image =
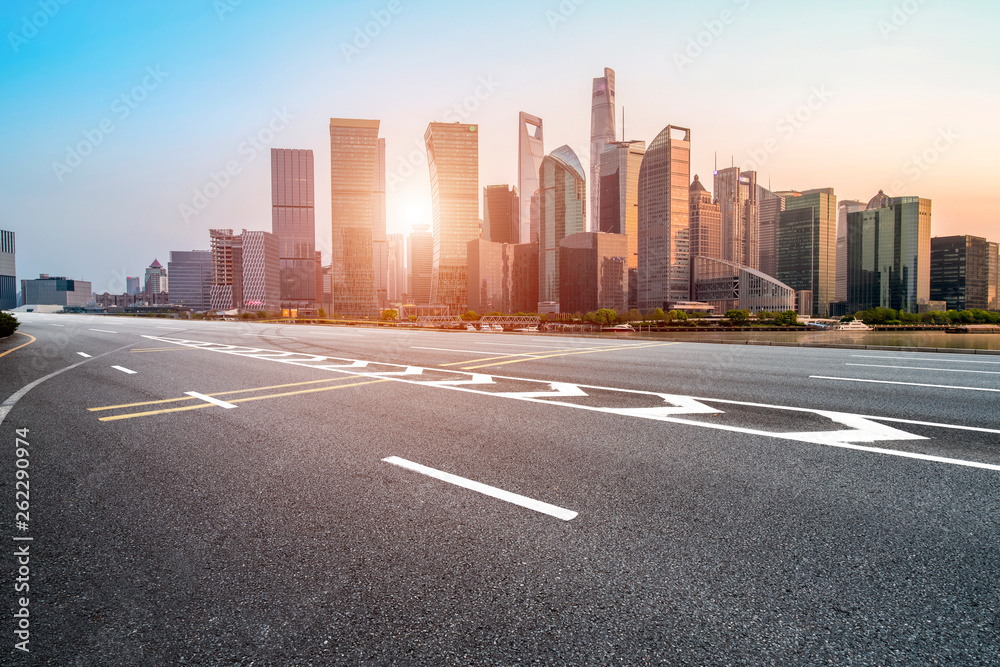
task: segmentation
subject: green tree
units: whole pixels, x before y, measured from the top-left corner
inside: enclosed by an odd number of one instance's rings
[[[775,319],[775,313],[768,311],[761,311],[757,313],[756,317],[759,322],[766,322],[771,321]]]
[[[780,326],[792,326],[798,324],[798,315],[796,311],[792,310],[787,310],[777,315],[775,319],[776,323]]]
[[[647,312],[646,317],[651,321],[664,321],[666,316],[662,308],[657,308]]]
[[[749,319],[749,311],[745,310],[733,309],[725,312],[725,318],[734,325],[739,326],[746,324]]]
[[[633,322],[642,320],[642,316],[641,312],[636,308],[631,309],[625,314],[624,319],[630,322]]]
[[[398,311],[394,309],[388,309],[383,311],[381,315],[381,319],[385,321],[393,321],[397,319],[399,315]]]
[[[322,319],[326,319],[326,313],[324,308],[320,307],[318,310],[318,317]]]
[[[594,322],[603,326],[612,326],[618,323],[619,318],[617,313],[614,309],[602,308],[597,311],[594,315]]]
[[[478,321],[481,317],[474,311],[470,310],[460,317],[465,321]]]
[[[4,313],[0,312],[0,338],[4,338],[13,335],[19,326],[20,322],[16,318],[16,317],[8,313]]]

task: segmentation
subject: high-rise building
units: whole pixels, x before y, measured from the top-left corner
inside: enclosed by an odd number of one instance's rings
[[[407,293],[409,302],[418,305],[431,305],[434,247],[434,237],[428,230],[427,226],[416,226],[407,239],[407,256],[408,276]]]
[[[692,258],[699,256],[717,259],[722,259],[721,238],[721,210],[719,204],[713,202],[713,197],[700,181],[699,176],[695,175],[690,187],[690,205],[689,222],[690,254]]]
[[[379,121],[331,118],[330,122],[331,162],[332,266],[332,292],[333,312],[340,316],[375,318],[379,313],[373,258],[377,192],[375,175],[379,164]]]
[[[624,314],[628,309],[628,253],[629,245],[626,235],[613,233],[584,232],[566,236],[560,243],[560,308],[563,313],[586,313],[608,308]]]
[[[738,166],[716,171],[714,177],[714,194],[721,213],[721,241],[722,259],[755,269],[759,268],[759,217],[757,175],[754,171],[742,172]]]
[[[41,274],[38,280],[22,280],[21,284],[23,305],[31,305],[85,306],[93,299],[92,282],[51,276],[47,274]]]
[[[776,229],[779,216],[785,209],[785,197],[773,192],[768,189],[758,185],[757,192],[759,216],[759,270],[766,275],[773,277],[776,273]]]
[[[278,239],[279,249],[281,307],[286,308],[312,308],[321,299],[316,287],[319,268],[316,258],[314,158],[312,150],[298,149],[271,149],[272,232]]]
[[[276,312],[281,310],[280,272],[280,258],[278,236],[268,232],[243,230],[241,248],[242,282],[243,301],[240,307],[252,311]]]
[[[467,258],[468,242],[479,238],[479,189],[478,126],[459,123],[430,123],[425,134],[432,198],[434,253],[431,298],[434,305],[447,306],[452,313],[465,312],[467,306],[468,270]]]
[[[406,290],[406,253],[405,236],[401,234],[388,234],[387,238],[388,280],[388,299],[390,303],[398,303],[403,301]]]
[[[518,170],[519,214],[519,243],[538,243],[538,217],[537,200],[533,199],[538,190],[538,179],[541,163],[545,156],[544,148],[542,119],[520,111],[519,117]]]
[[[891,198],[880,191],[869,203],[865,211],[848,213],[848,285],[847,312],[851,313],[876,307],[883,307],[916,314],[920,305],[927,304],[930,298],[930,258],[931,200],[914,197],[901,197]]]
[[[1000,311],[1000,243],[994,242],[989,242],[988,255],[987,261],[988,267],[988,294],[989,310],[996,311]]]
[[[468,253],[469,259],[469,309],[481,314],[496,312],[508,314],[534,312],[538,302],[538,244],[508,244],[477,239],[469,243]]]
[[[126,279],[126,291],[128,295],[135,295],[142,291],[141,279],[137,276],[133,277],[129,276]]]
[[[241,237],[234,234],[232,229],[210,229],[210,251],[212,255],[212,286],[210,295],[211,309],[218,311],[227,311],[239,308],[242,301],[242,280]]]
[[[567,236],[586,231],[586,179],[583,167],[574,151],[569,146],[565,145],[554,151],[543,160],[540,171],[539,210],[539,302],[548,306],[538,306],[548,312],[558,312],[560,279],[559,250],[560,241]]]
[[[627,255],[629,275],[629,307],[636,307],[637,300],[638,234],[638,182],[642,161],[646,148],[645,141],[630,141],[626,142],[613,142],[606,145],[601,157],[600,184],[600,211],[598,232],[627,235],[628,250]]]
[[[866,204],[856,200],[841,200],[838,205],[837,242],[835,302],[847,302],[847,220],[848,214],[866,210]]]
[[[0,310],[9,310],[17,307],[16,255],[15,250],[15,234],[11,231],[0,230]]]
[[[512,244],[518,244],[520,237],[520,229],[519,220],[520,208],[517,188],[512,188],[507,185],[492,185],[483,188],[483,207],[484,215],[483,238],[493,242]]]
[[[385,139],[380,138],[378,142],[373,195],[373,265],[375,276],[375,288],[380,310],[388,307],[388,251],[386,229],[386,182]]]
[[[615,71],[610,68],[604,68],[604,76],[593,79],[592,96],[590,174],[591,191],[590,200],[590,223],[587,231],[598,231],[600,222],[600,196],[601,158],[605,145],[616,140]]]
[[[211,310],[212,266],[212,252],[205,250],[194,250],[192,251],[171,251],[168,266],[168,272],[170,276],[170,303],[186,307],[197,312]]]
[[[785,196],[785,210],[779,216],[775,235],[776,245],[776,279],[798,291],[811,291],[813,300],[812,315],[827,318],[835,293],[836,265],[836,231],[837,201],[832,187],[799,192],[778,193]]]
[[[638,307],[643,311],[658,308],[667,309],[672,302],[688,301],[690,297],[689,270],[689,244],[691,131],[686,128],[667,126],[650,145],[644,156],[640,172],[638,188]]]
[[[146,293],[151,300],[153,295],[168,292],[168,284],[167,280],[168,276],[167,270],[155,258],[153,262],[145,271],[144,284]]]
[[[985,238],[965,235],[960,236],[936,237],[931,239],[930,270],[930,301],[946,301],[948,309],[960,311],[974,309],[987,310],[990,303],[989,276],[989,260],[990,244]]]

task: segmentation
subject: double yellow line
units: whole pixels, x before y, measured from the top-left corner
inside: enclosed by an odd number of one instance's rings
[[[342,389],[390,381],[386,379],[367,380],[338,385],[241,398],[225,401],[233,404]],[[211,403],[202,402],[196,405],[173,408],[169,408],[122,414],[99,418],[99,421],[105,422],[215,407]],[[348,380],[357,380],[356,376],[279,385],[207,394],[212,398],[309,385],[325,383],[336,383]],[[188,401],[199,401],[197,397],[185,396],[176,398],[126,404],[88,408],[89,412],[97,412],[158,405]]]
[[[472,366],[463,366],[462,370],[473,370],[487,367],[504,365],[528,361],[583,354],[590,354],[604,352],[626,350],[643,349],[673,345],[678,344],[674,342],[669,343],[634,345],[615,347],[607,347],[596,349],[568,351],[542,355],[532,357],[523,359],[516,359]],[[491,358],[473,360],[459,363],[476,363],[482,361],[490,361],[494,359],[501,359],[506,357],[493,357]],[[446,364],[449,365],[460,365],[458,364]]]

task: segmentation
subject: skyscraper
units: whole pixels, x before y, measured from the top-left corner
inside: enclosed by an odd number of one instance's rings
[[[562,312],[575,313],[586,313],[608,307],[622,314],[628,310],[628,269],[627,254],[629,245],[625,234],[583,232],[567,236],[560,243],[560,308]]]
[[[271,149],[272,233],[277,237],[279,245],[280,287],[281,306],[287,308],[312,308],[321,299],[316,289],[319,267],[316,261],[314,158],[312,150],[298,149]]]
[[[554,151],[543,160],[540,171],[539,212],[539,302],[548,306],[538,308],[554,313],[559,301],[559,243],[566,236],[586,231],[586,179],[583,167],[574,151],[565,145]]]
[[[648,147],[642,162],[638,187],[638,307],[644,311],[657,308],[668,308],[670,303],[689,300],[689,240],[691,131],[686,128],[667,126]]]
[[[865,211],[848,213],[848,312],[852,313],[875,307],[884,307],[912,313],[918,312],[918,305],[927,303],[930,298],[930,258],[931,200],[914,197],[901,197],[891,198],[880,191],[869,203]]]
[[[153,262],[145,271],[144,285],[146,293],[151,299],[153,295],[169,291],[167,280],[168,276],[167,271],[155,258]]]
[[[332,299],[334,314],[350,317],[377,317],[379,313],[375,284],[375,272],[373,264],[373,242],[375,223],[376,180],[375,176],[379,163],[379,120],[330,119],[331,152],[332,274]]]
[[[210,229],[210,234],[212,261],[212,284],[210,298],[212,310],[221,311],[227,311],[236,308],[242,303],[242,274],[241,251],[241,237],[234,234],[232,229]]]
[[[278,236],[268,232],[243,230],[242,236],[241,253],[243,301],[241,307],[247,310],[271,312],[278,312],[281,308],[280,275],[280,258]]]
[[[829,304],[834,300],[836,271],[836,227],[837,203],[833,188],[808,190],[802,193],[790,192],[785,198],[785,211],[780,214],[776,231],[776,278],[797,291],[812,291],[812,312],[814,316],[825,317],[829,315]]]
[[[479,196],[478,125],[430,123],[425,134],[432,198],[434,251],[431,297],[432,304],[446,306],[454,313],[464,312],[467,305],[467,250],[469,241],[479,238]]]
[[[721,212],[721,231],[722,259],[755,269],[759,267],[759,220],[757,176],[755,171],[743,172],[737,167],[715,171],[714,195]]]
[[[520,224],[519,243],[538,243],[538,217],[537,206],[532,206],[533,197],[538,192],[538,177],[541,163],[545,156],[544,149],[542,119],[520,111],[519,117],[518,162],[518,190],[520,198],[519,226]]]
[[[483,205],[484,217],[483,238],[489,241],[502,243],[515,244],[519,243],[520,233],[519,217],[520,211],[519,199],[517,189],[504,185],[493,185],[483,188]]]
[[[374,179],[373,204],[373,264],[375,276],[375,288],[380,310],[386,308],[388,304],[388,251],[386,233],[386,182],[385,139],[379,138],[378,143],[376,165]]]
[[[0,310],[9,310],[17,307],[17,294],[15,242],[15,233],[10,231],[0,230]]]
[[[428,230],[427,226],[416,226],[407,239],[407,254],[408,276],[407,292],[410,303],[418,305],[427,305],[431,303],[431,291],[433,271],[434,243],[434,237]]]
[[[603,77],[593,79],[592,97],[590,171],[591,194],[590,199],[590,223],[587,231],[595,231],[599,230],[601,158],[605,145],[616,140],[615,74],[614,69],[605,68]]]
[[[936,237],[931,239],[930,272],[930,301],[946,301],[948,309],[958,311],[976,309],[987,310],[990,300],[989,279],[989,258],[990,244],[985,238],[965,235],[960,236]]]
[[[607,143],[601,156],[600,183],[600,200],[599,232],[627,235],[627,254],[629,284],[628,307],[635,307],[637,302],[638,226],[638,179],[646,146],[644,140]]]
[[[837,242],[835,302],[847,302],[847,218],[849,213],[864,211],[866,207],[865,203],[855,200],[841,200],[838,205]]]
[[[996,242],[989,242],[987,262],[988,270],[988,296],[989,310],[996,311],[1000,311],[1000,243]]]
[[[406,291],[406,251],[405,238],[403,234],[388,234],[387,238],[388,278],[388,299],[390,303],[402,302]]]
[[[212,269],[212,252],[204,250],[171,251],[168,266],[168,272],[170,276],[170,303],[189,308],[193,311],[208,311],[211,307]]]
[[[700,181],[699,176],[695,175],[690,187],[690,218],[689,222],[690,254],[692,258],[699,256],[715,259],[722,259],[721,242],[721,213],[720,206],[713,202],[712,196]]]
[[[759,233],[759,243],[760,271],[766,275],[774,277],[776,273],[776,229],[778,218],[781,212],[785,210],[785,198],[780,195],[758,185]]]

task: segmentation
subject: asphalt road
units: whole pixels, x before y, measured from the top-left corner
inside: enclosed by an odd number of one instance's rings
[[[1000,356],[662,343],[657,341],[18,314],[23,333],[0,343],[0,418],[0,488],[5,664],[102,665],[226,664],[697,665],[979,665],[1000,663],[1000,598],[995,571],[1000,561]],[[17,486],[30,479],[30,517],[16,517]]]

